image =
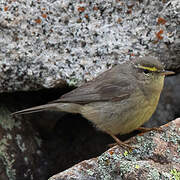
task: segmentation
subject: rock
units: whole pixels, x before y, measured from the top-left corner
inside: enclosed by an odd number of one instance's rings
[[[96,0],[90,1],[70,1],[72,0],[52,1],[45,0],[43,1],[26,0],[20,1],[8,1],[2,0],[0,4],[1,9],[0,14],[0,74],[0,92],[7,92],[27,90],[35,90],[39,89],[60,87],[64,86],[64,81],[71,85],[78,85],[93,78],[112,66],[114,64],[123,62],[135,56],[143,56],[149,54],[159,57],[168,69],[174,70],[178,71],[180,69],[179,32],[178,26],[180,22],[179,14],[180,2],[179,0],[158,1],[154,0],[148,1],[100,1]]]
[[[90,180],[103,179],[114,180],[116,179],[121,180],[121,179],[125,180],[134,179],[132,180],[145,179],[155,179],[159,180],[164,179],[180,179],[180,122],[180,118],[179,118],[163,126],[162,127],[163,132],[156,132],[152,131],[144,134],[143,135],[139,135],[130,139],[130,145],[137,147],[131,151],[126,150],[123,148],[115,146],[102,154],[99,157],[84,161],[64,171],[49,178],[49,180],[71,180],[69,179],[78,180],[84,180],[88,179]]]
[[[7,107],[1,104],[0,107],[0,179],[3,180],[30,180],[37,179],[42,180],[43,175],[41,170],[41,154],[40,147],[41,141],[38,137],[37,133],[32,129],[30,123],[27,121],[21,121],[17,119],[16,120],[10,117],[10,112]]]

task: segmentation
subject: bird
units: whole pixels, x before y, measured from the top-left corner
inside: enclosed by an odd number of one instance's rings
[[[166,71],[160,61],[154,57],[150,56],[146,56],[140,57],[127,61],[122,64],[118,64],[98,76],[92,80],[63,95],[58,99],[46,104],[22,110],[12,113],[13,116],[21,114],[27,114],[46,110],[55,111],[61,111],[71,113],[78,113],[91,122],[97,129],[110,135],[116,142],[120,146],[130,147],[129,145],[119,140],[117,136],[127,134],[139,128],[147,121],[148,121],[156,109],[163,87],[165,76],[175,74],[171,71]]]

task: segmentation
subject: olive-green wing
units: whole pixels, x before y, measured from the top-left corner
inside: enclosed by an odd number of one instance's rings
[[[92,102],[105,101],[119,101],[128,97],[133,92],[134,88],[131,82],[127,76],[127,73],[130,73],[126,71],[120,72],[122,71],[120,66],[117,66],[111,69],[112,70],[107,71],[100,76],[99,76],[95,79],[72,91],[62,96],[60,99],[53,101],[53,103],[62,102],[69,102],[73,103],[84,104]]]

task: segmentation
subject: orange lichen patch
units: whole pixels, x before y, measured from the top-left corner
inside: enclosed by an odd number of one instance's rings
[[[97,11],[99,9],[97,8],[99,7],[95,6],[94,5],[93,10]]]
[[[42,16],[43,18],[47,18],[47,14],[43,13]]]
[[[47,9],[43,8],[42,8],[43,11]]]
[[[13,38],[14,41],[18,41],[19,39],[17,35],[16,34]]]
[[[163,127],[169,127],[169,123],[165,124],[164,123]]]
[[[161,29],[160,31],[156,33],[156,35],[157,39],[162,40],[163,38],[162,34],[163,34],[164,31]]]
[[[78,7],[78,11],[80,12],[84,12],[85,10],[85,8],[83,7]]]
[[[89,18],[88,14],[85,14],[84,18],[85,17],[87,20]]]
[[[36,21],[35,22],[38,24],[39,24],[43,21],[39,18],[38,18],[34,20]]]
[[[4,11],[7,11],[8,10],[8,6],[5,6],[4,9]]]
[[[115,154],[113,153],[115,152],[110,150],[109,153],[111,155]]]
[[[158,24],[160,24],[164,25],[167,21],[163,18],[159,17],[158,20]]]

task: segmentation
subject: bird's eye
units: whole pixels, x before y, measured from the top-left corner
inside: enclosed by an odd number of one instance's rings
[[[150,73],[149,72],[149,70],[145,69],[142,71],[146,74]]]

